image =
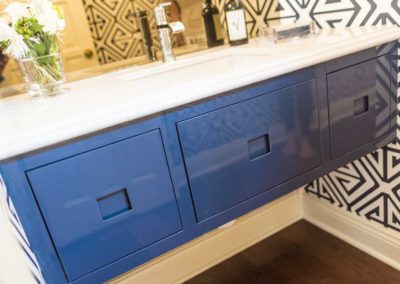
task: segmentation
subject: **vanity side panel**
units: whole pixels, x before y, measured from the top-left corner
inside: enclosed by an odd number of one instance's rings
[[[1,238],[0,247],[0,263],[2,263],[0,270],[0,283],[24,283],[28,284],[39,283],[45,283],[41,268],[33,251],[30,243],[20,220],[19,215],[15,208],[14,203],[9,194],[9,191],[1,174],[1,166],[0,169],[0,240]]]
[[[24,168],[25,166],[22,160],[17,161],[14,160],[1,163],[2,176],[7,189],[7,193],[9,204],[13,210],[18,221],[18,225],[23,229],[26,243],[30,249],[24,251],[33,264],[32,271],[39,283],[67,283],[64,272],[61,266],[53,245],[52,240],[47,232],[46,224],[44,223],[39,209],[36,205],[36,201],[30,189],[30,185],[26,177]]]

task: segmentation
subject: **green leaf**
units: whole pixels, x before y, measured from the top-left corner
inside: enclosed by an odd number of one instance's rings
[[[10,40],[4,40],[6,41],[1,41],[0,44],[0,49],[5,50],[10,44]]]
[[[48,56],[44,57],[37,59],[37,62],[42,65],[45,64],[53,63],[52,62],[52,58],[51,56]]]
[[[43,56],[46,55],[46,47],[44,43],[40,41],[40,42],[34,44],[34,49],[39,56]]]
[[[30,29],[33,33],[37,33],[41,31],[42,31],[43,26],[36,22],[33,22],[30,27]]]

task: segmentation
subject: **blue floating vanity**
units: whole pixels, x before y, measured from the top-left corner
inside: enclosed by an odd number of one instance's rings
[[[104,109],[102,119],[112,121],[101,126],[90,119],[79,105],[79,96],[74,94],[75,84],[71,84],[72,93],[48,102],[24,102],[8,100],[0,105],[0,109],[18,108],[18,104],[41,104],[36,109],[59,107],[59,112],[68,111],[77,131],[73,134],[66,134],[66,127],[62,121],[47,122],[46,129],[41,123],[42,131],[54,130],[55,140],[43,135],[44,144],[39,145],[40,132],[32,136],[32,145],[24,149],[11,148],[2,152],[0,168],[8,199],[12,204],[23,227],[46,283],[102,283],[218,227],[287,193],[394,140],[396,136],[397,84],[397,43],[389,29],[380,34],[387,36],[378,43],[364,40],[353,50],[343,51],[343,55],[322,56],[313,62],[301,48],[291,50],[303,55],[304,66],[297,65],[294,56],[292,69],[264,79],[258,70],[248,84],[224,87],[223,91],[215,93],[212,85],[216,82],[205,79],[190,85],[182,79],[185,101],[177,105],[168,105],[168,96],[163,97],[164,86],[155,79],[153,88],[158,88],[160,94],[152,99],[151,92],[140,94],[153,106],[166,102],[164,109],[141,114],[140,103],[125,102],[138,115],[131,119],[115,118]],[[107,85],[108,95],[121,102],[126,94],[120,95],[122,79],[104,82],[108,77],[99,77],[98,84],[87,79],[81,92],[98,92],[100,81]],[[210,92],[202,97],[191,98],[190,90],[198,92],[197,88],[209,88]],[[60,106],[67,100],[66,107],[72,102],[67,96],[76,96],[76,104],[68,110]],[[136,92],[134,80],[126,84],[125,93]],[[166,93],[179,90],[173,83],[164,88]],[[337,40],[344,48],[349,42]],[[21,134],[19,138],[29,140],[30,136]],[[5,131],[5,117],[0,115]],[[221,82],[229,82],[228,74]],[[21,123],[29,133],[27,124]],[[91,100],[83,98],[83,104]]]

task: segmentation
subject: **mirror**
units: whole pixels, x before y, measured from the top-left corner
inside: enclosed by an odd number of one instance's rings
[[[60,41],[62,59],[67,81],[73,81],[135,65],[139,65],[147,63],[137,15],[139,10],[147,12],[150,29],[154,47],[159,59],[161,58],[158,34],[154,17],[154,8],[162,2],[173,2],[168,12],[171,20],[180,20],[186,25],[185,33],[173,36],[174,51],[177,56],[201,50],[207,48],[205,33],[201,13],[203,5],[201,0],[117,0],[113,1],[79,0],[52,0],[63,8],[66,22],[66,26]],[[258,13],[260,8],[250,0],[242,0],[247,10],[246,16],[248,31],[252,37],[256,34],[261,24],[279,21],[280,5],[275,0],[264,5],[269,9],[266,15]],[[0,69],[3,79],[0,83],[0,98],[19,93],[24,92],[21,75],[17,64],[3,56],[0,60]],[[218,7],[221,13],[220,21],[224,23],[223,9],[226,0],[213,0],[214,4]],[[0,10],[3,10],[5,4],[1,1]]]
[[[85,1],[79,0],[55,0],[54,3],[62,7],[65,15],[66,25],[60,43],[64,69],[66,73],[67,81],[72,81],[89,77],[99,74],[135,65],[147,63],[138,20],[136,16],[138,11],[147,11],[149,24],[155,50],[159,60],[161,57],[160,48],[153,10],[161,1],[137,0],[101,1],[89,0]],[[168,16],[173,20],[181,20],[185,25],[186,29],[184,33],[173,37],[174,51],[177,56],[206,48],[202,19],[201,20],[202,1],[184,0],[172,0],[172,5],[168,11]],[[14,60],[10,60],[5,56],[0,56],[0,98],[23,92],[22,78],[18,66]],[[5,4],[1,3],[0,10],[4,9]]]

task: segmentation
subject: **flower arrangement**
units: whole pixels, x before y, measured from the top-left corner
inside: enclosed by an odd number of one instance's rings
[[[32,85],[34,83],[36,87],[49,86],[64,80],[64,75],[59,55],[58,37],[65,26],[64,16],[61,9],[48,0],[31,0],[27,2],[11,2],[4,10],[0,22],[0,49],[7,55],[17,60],[22,70],[25,80]]]

